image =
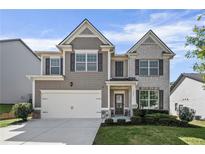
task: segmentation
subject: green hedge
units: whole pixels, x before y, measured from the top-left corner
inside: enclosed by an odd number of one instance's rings
[[[133,109],[133,116],[139,116],[143,117],[147,114],[161,113],[162,114],[169,114],[169,111],[167,110],[158,110],[144,109]]]

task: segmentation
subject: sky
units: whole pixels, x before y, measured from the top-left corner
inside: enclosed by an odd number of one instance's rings
[[[63,40],[85,17],[115,45],[116,49],[116,53],[126,53],[148,30],[152,29],[171,50],[177,54],[171,61],[170,70],[170,81],[174,81],[182,73],[193,72],[192,67],[196,60],[192,59],[185,59],[185,53],[189,48],[185,48],[186,36],[193,35],[192,28],[193,30],[194,25],[200,25],[205,21],[196,21],[197,16],[203,13],[203,10],[0,10],[0,39],[6,39],[21,38],[33,51],[42,50],[57,51],[56,45]]]

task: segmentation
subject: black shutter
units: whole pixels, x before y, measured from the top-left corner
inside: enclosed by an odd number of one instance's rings
[[[123,61],[116,61],[115,64],[115,76],[118,77],[123,77]]]
[[[159,61],[159,75],[163,75],[163,60],[161,58]]]
[[[102,72],[103,70],[103,54],[102,53],[98,53],[98,72]]]
[[[136,59],[135,62],[135,75],[139,75],[139,59]]]
[[[71,53],[70,58],[70,71],[73,72],[75,71],[75,53]]]
[[[163,94],[163,90],[159,90],[159,109],[162,110],[163,110],[163,97],[164,99]]]
[[[50,75],[50,58],[46,58],[46,75]]]
[[[61,63],[60,68],[60,74],[63,75],[63,59],[62,57],[60,63],[61,61],[60,65]]]
[[[136,90],[136,102],[138,105],[138,110],[140,108],[139,101],[139,90]]]

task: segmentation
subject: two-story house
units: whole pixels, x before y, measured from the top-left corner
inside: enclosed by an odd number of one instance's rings
[[[132,47],[124,54],[119,55],[115,54],[115,48],[113,44],[86,19],[85,19],[61,42],[56,47],[60,50],[55,52],[43,51],[37,53],[41,58],[41,75],[27,75],[33,82],[33,105],[36,114],[40,114],[42,118],[103,118],[113,116],[131,116],[134,108],[152,109],[161,110],[169,110],[169,83],[170,61],[175,54],[150,30]]]

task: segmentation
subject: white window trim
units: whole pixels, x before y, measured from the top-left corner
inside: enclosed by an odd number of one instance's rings
[[[139,90],[139,103],[141,109],[141,102],[140,101],[143,100],[147,100],[148,102],[148,106],[145,108],[143,109],[151,109],[150,106],[150,100],[157,100],[155,99],[150,99],[150,91],[156,91],[157,92],[158,100],[157,99],[158,107],[159,109],[159,90]],[[141,91],[148,91],[148,99],[140,99]]]
[[[98,50],[75,50],[75,72],[98,72]],[[96,62],[87,62],[87,55],[90,54],[96,54]],[[85,54],[85,62],[77,62],[76,60],[76,56],[77,58],[76,54]],[[83,71],[78,71],[76,68],[76,63],[85,63],[85,70]],[[87,69],[87,64],[90,63],[96,63],[96,70],[92,71],[91,71]]]
[[[60,69],[61,65],[60,67],[61,63],[61,59],[58,55],[58,57],[50,57],[50,75],[60,75],[60,73],[61,67]],[[51,63],[52,59],[59,59],[59,66],[52,66]],[[52,67],[59,67],[59,73],[57,74],[52,74],[51,71]]]
[[[143,59],[145,60],[140,60],[139,63],[139,75],[144,76],[159,76],[159,60],[153,60],[155,59],[151,60],[147,60]],[[144,68],[148,69],[148,75],[142,75],[140,72],[141,67],[143,69]],[[150,75],[150,69],[153,68],[157,68],[157,75]],[[150,67],[150,62],[153,61],[157,61],[158,67]],[[140,62],[144,62],[142,61],[147,61],[148,63],[148,67],[144,67],[140,66]]]

